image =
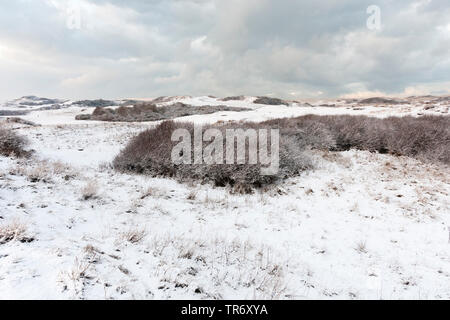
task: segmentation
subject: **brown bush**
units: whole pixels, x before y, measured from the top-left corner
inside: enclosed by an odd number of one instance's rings
[[[151,103],[140,103],[133,106],[121,106],[116,109],[98,107],[93,111],[92,115],[85,114],[77,115],[75,120],[93,120],[102,121],[125,122],[136,122],[151,121],[168,120],[180,117],[203,114],[208,114],[223,111],[231,111],[238,112],[251,110],[246,108],[242,108],[225,106],[195,106],[187,105],[179,102],[171,105],[158,107]]]
[[[130,142],[113,161],[114,168],[120,171],[140,173],[156,176],[164,176],[175,177],[181,180],[199,180],[203,182],[212,182],[217,186],[223,186],[240,184],[258,187],[269,184],[281,179],[295,175],[312,167],[312,162],[310,158],[305,152],[303,145],[297,142],[295,136],[280,135],[280,154],[279,173],[269,176],[261,175],[261,164],[249,164],[248,154],[246,154],[246,164],[215,164],[211,165],[203,164],[173,164],[171,157],[172,149],[178,143],[170,141],[174,129],[185,128],[194,136],[194,125],[190,123],[177,123],[170,121],[166,121],[154,128],[141,133]],[[239,124],[216,125],[212,127],[222,131],[225,138],[225,129],[241,129],[246,130],[251,128],[255,129],[264,128],[260,125],[253,123],[241,123]],[[203,130],[212,128],[204,125]],[[192,146],[192,160],[194,150]],[[225,141],[224,142],[224,150],[226,150]],[[210,143],[204,143],[205,146]],[[235,152],[237,145],[235,143]]]
[[[414,157],[421,160],[436,161],[450,164],[450,117],[446,116],[400,117],[391,117],[382,119],[364,116],[351,116],[347,115],[329,116],[308,115],[303,117],[268,121],[262,124],[276,125],[282,128],[294,130],[306,130],[312,133],[311,129],[317,133],[308,135],[318,141],[307,141],[314,147],[319,148],[327,146],[322,142],[327,141],[326,136],[334,140],[334,145],[329,143],[328,150],[343,151],[351,149],[366,150],[375,152]]]
[[[288,106],[289,104],[289,103],[283,100],[278,98],[263,97],[259,97],[254,100],[255,105],[256,104],[273,105],[284,105]]]
[[[0,154],[5,156],[9,156],[13,155],[17,157],[24,157],[29,156],[30,152],[25,150],[25,148],[28,143],[25,137],[19,135],[11,129],[7,127],[3,124],[0,124]]]
[[[262,176],[260,172],[261,166],[248,164],[239,165],[235,164],[200,165],[176,165],[172,163],[171,154],[173,147],[177,144],[171,141],[172,132],[178,128],[188,129],[193,137],[194,125],[190,123],[178,123],[167,121],[152,129],[143,132],[133,139],[114,160],[113,167],[118,170],[160,176],[176,177],[182,180],[193,179],[205,182],[212,182],[217,186],[221,186],[241,184],[253,187],[260,187],[300,173],[313,167],[312,159],[309,153],[309,149],[317,149],[335,151],[354,149],[414,157],[422,160],[437,161],[450,164],[450,118],[442,116],[428,116],[419,118],[409,117],[395,117],[380,119],[363,116],[325,116],[309,115],[296,118],[271,120],[261,123],[249,123],[217,124],[213,127],[223,132],[227,129],[245,129],[278,128],[280,132],[280,171],[274,176]],[[203,127],[204,131],[210,127]]]
[[[244,96],[240,95],[242,96],[231,96],[220,99],[222,101],[240,101],[245,100],[245,96]]]

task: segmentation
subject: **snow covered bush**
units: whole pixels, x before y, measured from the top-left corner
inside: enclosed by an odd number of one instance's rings
[[[419,118],[409,117],[399,118],[393,117],[388,119],[390,125],[393,130],[394,134],[387,134],[386,141],[387,149],[389,153],[414,157],[423,160],[437,161],[450,164],[450,116],[425,116]]]
[[[198,180],[202,182],[212,182],[217,186],[237,186],[246,192],[299,174],[303,171],[313,168],[312,149],[331,151],[345,151],[351,149],[367,150],[367,151],[414,157],[423,160],[436,161],[450,163],[450,118],[442,116],[410,117],[393,117],[382,119],[363,116],[350,116],[346,115],[330,116],[307,115],[301,117],[271,120],[260,123],[241,122],[203,126],[202,131],[210,128],[219,129],[224,137],[226,129],[279,129],[280,142],[279,157],[279,171],[272,175],[261,175],[261,164],[250,164],[246,153],[246,164],[173,164],[171,153],[177,142],[171,142],[171,136],[175,129],[185,128],[194,137],[194,124],[167,121],[136,136],[114,160],[113,166],[116,170],[150,175],[175,177],[181,180]],[[209,143],[203,142],[203,148]],[[246,141],[246,147],[250,142]]]
[[[298,143],[298,139],[292,135],[280,135],[279,163],[279,172],[272,175],[261,175],[262,164],[250,164],[248,151],[245,156],[246,160],[245,164],[173,164],[171,156],[173,148],[177,143],[171,141],[173,130],[182,128],[187,129],[194,137],[194,125],[190,123],[185,123],[166,121],[154,128],[143,132],[133,139],[114,160],[113,165],[116,170],[146,174],[153,176],[164,176],[175,177],[183,181],[196,180],[204,182],[212,182],[217,186],[239,186],[240,190],[250,191],[254,186],[258,188],[273,183],[282,179],[296,175],[305,170],[312,168],[312,161],[307,148],[308,143]],[[262,126],[255,123],[235,123],[201,127],[205,130],[211,128],[220,130],[225,138],[226,129],[242,129],[240,130],[270,128],[266,125]],[[236,155],[237,144],[234,145]],[[305,139],[309,141],[313,137]],[[204,147],[210,143],[204,143]]]
[[[13,155],[17,157],[25,157],[29,155],[29,152],[25,150],[26,144],[27,146],[27,141],[24,137],[19,135],[15,132],[3,124],[0,124],[0,154],[5,156],[9,156]]]
[[[398,117],[390,117],[382,119],[364,116],[336,115],[327,116],[308,115],[301,117],[268,121],[262,124],[276,125],[285,130],[291,130],[292,133],[306,131],[311,134],[306,135],[298,134],[301,143],[309,144],[315,148],[337,151],[343,151],[351,149],[356,149],[389,154],[414,157],[421,160],[436,161],[450,164],[450,117],[446,116]],[[312,140],[302,142],[306,138]]]
[[[91,120],[117,122],[131,122],[152,121],[167,120],[185,116],[193,115],[208,114],[221,111],[232,111],[237,112],[251,110],[246,108],[229,107],[224,105],[218,106],[197,106],[187,105],[179,102],[168,106],[162,106],[158,107],[151,103],[138,103],[132,106],[121,106],[116,109],[111,108],[97,107],[91,115],[87,114],[83,114],[76,116],[76,120]]]
[[[256,104],[273,105],[284,105],[288,106],[289,104],[289,103],[283,100],[278,98],[262,97],[258,97],[258,98],[254,100],[255,105]]]

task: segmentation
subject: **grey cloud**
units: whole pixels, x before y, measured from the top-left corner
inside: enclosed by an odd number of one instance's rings
[[[446,1],[434,0],[399,1],[385,0],[374,1],[346,0],[303,1],[281,0],[212,1],[207,0],[145,1],[96,0],[62,1],[38,0],[19,0],[0,3],[0,100],[26,94],[83,98],[147,97],[161,95],[190,94],[194,95],[263,94],[271,93],[288,98],[335,96],[360,91],[382,91],[388,93],[398,93],[415,86],[429,86],[445,92],[450,72],[450,7]],[[366,29],[367,8],[371,3],[381,7],[382,30],[376,32]],[[66,6],[81,3],[81,29],[69,30],[66,25],[67,15]]]

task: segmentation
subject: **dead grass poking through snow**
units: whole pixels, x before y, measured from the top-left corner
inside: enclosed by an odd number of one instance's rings
[[[355,250],[360,253],[363,254],[367,253],[368,252],[367,250],[367,246],[365,241],[361,241],[357,243]]]
[[[88,181],[86,185],[82,188],[81,192],[82,196],[82,199],[86,201],[87,200],[93,199],[98,197],[99,187],[98,183],[96,181],[90,180],[92,181]]]
[[[285,277],[284,266],[288,265],[290,261],[283,260],[269,247],[262,245],[254,245],[247,241],[218,238],[214,239],[192,238],[180,236],[168,235],[164,236],[155,236],[148,244],[147,248],[155,257],[163,256],[162,262],[154,272],[159,277],[164,289],[186,287],[198,294],[198,298],[217,299],[230,298],[223,295],[231,286],[236,291],[238,287],[247,299],[279,299],[288,296],[288,282]]]
[[[190,201],[196,200],[197,196],[197,191],[193,190],[191,190],[187,196],[186,199],[188,200],[192,200]]]
[[[58,177],[68,180],[77,176],[77,172],[71,166],[60,161],[54,161],[44,160],[40,161],[35,160],[31,161],[19,161],[16,166],[10,170],[10,174],[22,176],[26,177],[29,181],[34,183],[39,182],[50,183],[54,180],[52,179]]]
[[[44,182],[46,183],[51,182],[53,174],[49,167],[43,163],[38,163],[34,165],[30,165],[24,162],[22,163],[18,163],[18,165],[10,171],[10,174],[15,175],[22,176],[26,177],[29,181],[34,183],[37,182]]]
[[[65,271],[61,271],[59,275],[59,281],[63,287],[63,291],[67,290],[72,293],[74,298],[78,298],[83,299],[83,296],[86,284],[89,279],[91,279],[87,273],[91,267],[93,263],[86,262],[81,259],[75,258],[74,264],[70,269]]]
[[[75,262],[73,267],[70,271],[69,274],[69,278],[73,281],[79,281],[79,280],[87,277],[87,272],[90,267],[91,264],[83,261],[78,260],[76,257]]]
[[[140,242],[144,239],[147,234],[148,233],[144,230],[146,229],[131,229],[121,234],[121,239],[133,244],[136,244]]]
[[[12,241],[18,241],[24,243],[33,242],[34,238],[29,236],[28,234],[26,225],[18,221],[14,221],[8,224],[0,225],[0,245]]]
[[[155,187],[151,186],[152,187],[149,187],[143,191],[140,199],[142,200],[146,198],[151,197],[160,198],[168,195],[168,191],[166,189],[162,188]]]

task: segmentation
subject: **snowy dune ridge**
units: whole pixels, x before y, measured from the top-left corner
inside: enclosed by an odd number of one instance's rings
[[[450,97],[435,97],[431,96],[417,97],[411,97],[406,99],[384,99],[380,98],[366,99],[342,99],[311,102],[291,101],[285,101],[286,105],[270,105],[253,103],[258,97],[239,96],[235,99],[219,98],[209,96],[197,97],[184,96],[164,97],[153,99],[125,99],[112,101],[103,99],[74,101],[69,100],[41,98],[29,96],[0,104],[0,116],[9,116],[8,112],[18,112],[22,118],[42,124],[54,124],[83,123],[75,120],[75,116],[87,112],[95,106],[116,108],[121,105],[128,105],[144,101],[153,103],[157,106],[168,106],[178,102],[193,106],[223,106],[254,109],[246,112],[235,113],[231,111],[227,112],[219,112],[207,117],[198,116],[182,117],[187,121],[206,121],[210,122],[225,121],[262,121],[274,118],[299,116],[307,114],[321,114],[325,115],[334,114],[368,115],[378,117],[410,115],[416,116],[427,115],[448,115],[450,104]]]
[[[0,299],[253,299],[450,299],[450,246],[449,242],[450,210],[450,171],[448,166],[423,162],[410,158],[353,150],[342,152],[317,152],[313,154],[317,168],[285,181],[268,191],[245,195],[231,194],[229,190],[195,183],[181,184],[171,179],[116,173],[109,164],[134,135],[160,122],[120,123],[75,120],[75,115],[88,112],[98,105],[116,107],[128,101],[76,101],[40,98],[29,96],[1,105],[0,111],[21,111],[18,117],[37,124],[33,126],[12,121],[6,125],[28,138],[35,155],[29,160],[0,156],[0,232],[13,234],[16,238],[0,243]],[[289,101],[287,105],[254,104],[256,97],[242,97],[230,100],[211,97],[183,97],[151,99],[160,107],[179,102],[192,106],[219,105],[252,109],[239,112],[230,111],[184,117],[175,120],[208,123],[232,121],[260,121],[311,114],[324,115],[346,114],[379,117],[397,116],[448,115],[450,101],[445,97],[411,97],[392,102],[384,100],[332,100],[312,102]]]

